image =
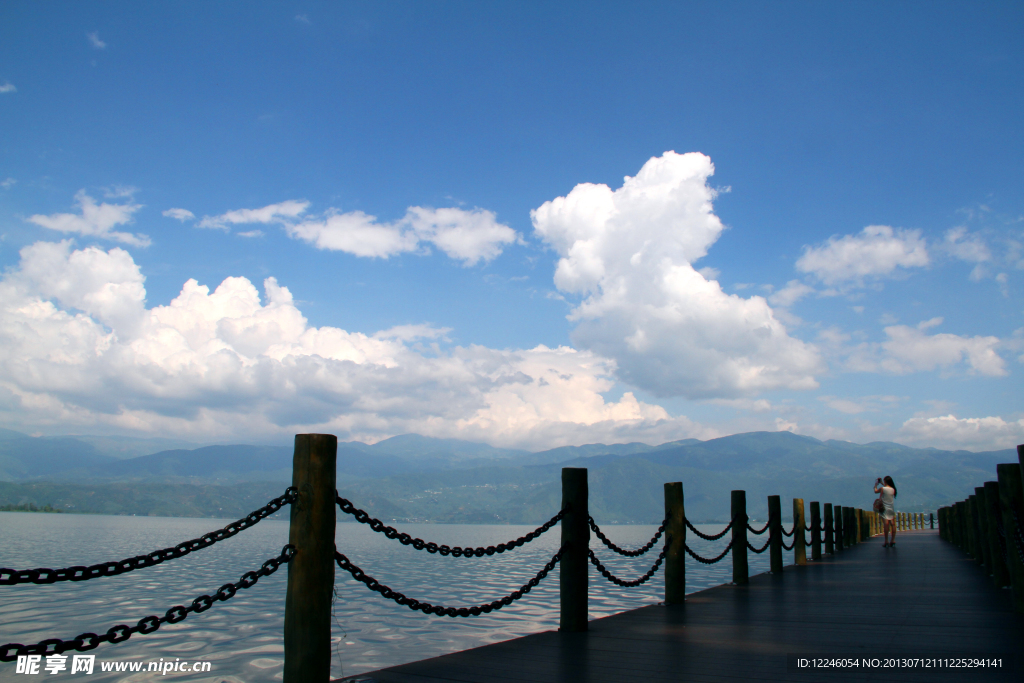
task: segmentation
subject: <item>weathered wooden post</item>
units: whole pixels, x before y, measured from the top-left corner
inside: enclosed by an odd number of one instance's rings
[[[334,587],[336,509],[336,478],[337,436],[324,434],[299,434],[295,437],[292,484],[298,491],[297,500],[291,505],[289,543],[295,546],[295,555],[288,565],[284,626],[284,683],[326,683],[330,680],[332,599]]]
[[[835,551],[833,543],[833,505],[825,502],[824,509],[824,532],[825,554],[834,554]]]
[[[1007,561],[1011,583],[1014,609],[1017,613],[1024,613],[1024,560],[1015,541],[1016,535],[1024,531],[1018,528],[1018,519],[1024,516],[1020,512],[1024,507],[1024,487],[1022,487],[1021,466],[1015,463],[997,464],[997,470],[1002,518],[1006,542]]]
[[[793,498],[794,540],[793,544],[794,552],[794,563],[797,565],[807,565],[806,549],[804,503],[803,499],[797,498]]]
[[[666,530],[666,557],[665,562],[666,604],[683,604],[685,597],[685,544],[686,534],[684,496],[682,482],[664,483]]]
[[[991,558],[988,551],[988,545],[986,541],[987,536],[985,526],[986,518],[983,514],[985,502],[985,491],[983,487],[976,487],[973,499],[972,512],[979,554],[978,563],[984,566],[988,575],[991,575]]]
[[[733,583],[737,585],[747,585],[749,581],[749,576],[747,552],[747,519],[745,495],[745,490],[732,490],[731,495],[732,541]]]
[[[935,528],[935,515],[933,512],[929,512],[929,528],[932,530],[936,529]]]
[[[812,561],[821,561],[821,525],[820,502],[813,501],[810,503],[811,517],[811,528],[812,526],[811,537]]]
[[[768,500],[769,528],[770,540],[770,571],[774,574],[779,574],[783,572],[782,549],[782,540],[783,542],[781,511],[781,500],[779,495],[769,495]]]
[[[845,513],[843,507],[835,504],[834,508],[835,514],[835,547],[836,551],[841,551],[845,549],[846,545],[844,522]]]
[[[563,554],[560,564],[560,631],[581,632],[588,630],[588,556],[590,534],[589,521],[587,468],[562,468],[562,508],[567,511],[561,522],[561,539]]]
[[[986,519],[986,541],[989,547],[989,553],[992,559],[992,569],[991,574],[994,585],[999,589],[1010,585],[1010,579],[1006,563],[1003,556],[998,533],[998,521],[1001,517],[998,482],[990,481],[984,483],[985,495],[985,503],[983,514]]]
[[[855,509],[856,523],[856,530],[857,528],[856,539],[857,543],[863,542],[865,539],[866,524],[863,510],[859,508]]]

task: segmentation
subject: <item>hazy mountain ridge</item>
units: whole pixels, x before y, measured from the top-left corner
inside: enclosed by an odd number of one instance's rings
[[[872,499],[871,486],[876,476],[892,475],[900,488],[899,510],[930,510],[973,491],[973,487],[995,478],[996,463],[1017,461],[1013,450],[980,453],[913,448],[885,441],[861,445],[779,432],[754,432],[705,441],[691,439],[652,446],[640,443],[562,447],[534,453],[454,440],[405,435],[372,444],[342,442],[338,450],[338,486],[341,493],[372,513],[394,520],[452,522],[539,523],[552,515],[559,503],[561,467],[588,467],[592,514],[606,523],[656,523],[662,518],[662,484],[668,481],[683,481],[689,517],[700,521],[727,518],[730,489],[746,490],[750,515],[765,516],[767,494],[868,507]],[[67,509],[97,512],[113,509],[94,505],[96,498],[75,492],[75,485],[94,491],[109,487],[119,502],[116,513],[197,515],[230,508],[240,499],[237,490],[275,490],[291,482],[291,447],[231,445],[169,450],[128,459],[101,454],[92,445],[70,438],[37,439],[0,429],[0,478],[22,483],[5,485],[0,493],[0,503],[61,504]],[[171,485],[184,498],[178,507],[170,494],[131,497],[132,485],[142,492],[158,485]],[[27,447],[25,459],[16,456],[18,444]],[[223,492],[226,506],[217,504],[218,491]]]

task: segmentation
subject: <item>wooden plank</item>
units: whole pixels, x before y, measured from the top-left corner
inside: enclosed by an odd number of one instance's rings
[[[551,631],[365,674],[352,678],[376,683],[517,682],[691,681],[695,683],[741,683],[745,681],[822,681],[822,672],[789,670],[786,653],[840,656],[1002,656],[1008,664],[1024,665],[1012,659],[1024,634],[1024,624],[1013,613],[1005,592],[995,588],[973,562],[953,545],[940,540],[936,531],[923,530],[900,535],[899,548],[883,551],[878,537],[804,567],[788,566],[784,574],[755,574],[747,586],[720,586],[688,596],[684,605],[655,605],[591,621],[587,632],[572,633]],[[870,672],[873,679],[911,681],[1019,681],[1024,670],[972,670],[932,669]],[[828,671],[828,681],[863,680],[869,676],[863,671]]]

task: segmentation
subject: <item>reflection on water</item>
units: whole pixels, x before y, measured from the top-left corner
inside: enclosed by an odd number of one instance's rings
[[[46,585],[0,586],[0,642],[34,643],[52,637],[70,639],[83,632],[103,632],[115,624],[130,623],[209,593],[276,556],[287,541],[288,521],[271,519],[209,548],[163,564],[114,577]],[[523,599],[499,611],[477,617],[454,618],[425,615],[388,601],[338,569],[332,637],[335,649],[331,676],[342,677],[557,628],[558,614],[557,569]],[[100,673],[98,664],[109,661],[211,661],[211,674],[166,674],[193,681],[260,683],[281,680],[283,659],[283,610],[287,571],[283,568],[227,602],[218,602],[208,611],[117,645],[104,644],[95,650],[97,665],[91,681],[147,681],[167,678],[155,673]],[[557,550],[560,535],[557,527],[530,544],[503,554],[480,558],[441,557],[389,540],[361,524],[338,524],[336,545],[352,562],[393,589],[425,602],[459,607],[489,602],[508,594],[532,578]],[[202,535],[225,524],[226,520],[17,513],[0,513],[0,566],[19,569],[93,564],[142,554]],[[590,617],[596,618],[662,601],[664,585],[661,572],[643,587],[619,589],[590,568]],[[408,524],[400,530],[439,544],[470,546],[492,545],[524,535],[533,527],[501,525],[444,525]],[[636,560],[615,555],[594,538],[591,544],[603,564],[619,578],[632,579],[644,573],[657,556],[653,552]],[[728,582],[732,578],[729,558],[709,567],[687,559],[687,592]],[[609,526],[602,529],[618,545],[629,548],[643,545],[657,530],[654,526]],[[705,557],[719,554],[727,539],[710,544],[691,537],[690,546]],[[768,553],[749,556],[751,574],[767,571]],[[14,674],[14,664],[0,664],[0,680],[31,680]],[[721,525],[699,527],[706,533],[719,530]]]

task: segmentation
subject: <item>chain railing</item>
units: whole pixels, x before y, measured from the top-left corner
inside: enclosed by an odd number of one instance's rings
[[[564,551],[560,549],[538,573],[519,589],[504,597],[486,604],[469,607],[445,607],[413,599],[381,583],[376,579],[368,575],[359,567],[353,564],[347,557],[336,550],[335,561],[340,568],[350,573],[354,579],[363,583],[371,590],[379,593],[384,597],[411,609],[438,616],[459,617],[477,616],[489,613],[509,605],[523,597],[539,584],[560,561]]]
[[[289,563],[295,554],[294,546],[286,544],[278,556],[267,560],[259,570],[246,572],[237,582],[224,584],[212,595],[205,594],[195,598],[189,606],[177,605],[167,610],[163,616],[150,615],[141,619],[133,626],[122,624],[111,627],[104,634],[84,633],[71,640],[64,640],[57,638],[47,639],[31,645],[10,643],[0,646],[0,662],[14,662],[18,656],[31,655],[51,656],[70,651],[86,652],[103,643],[117,644],[126,641],[134,634],[149,634],[158,630],[163,623],[173,624],[181,622],[191,613],[201,613],[209,609],[216,601],[226,601],[235,596],[238,590],[247,589],[255,585],[259,578],[271,575],[283,564]]]
[[[687,519],[685,521],[687,528],[700,538],[707,541],[713,541],[718,540],[731,530],[736,520],[731,520],[727,526],[722,531],[717,534],[708,535],[701,532]]]
[[[757,530],[748,523],[747,526],[748,531],[755,535],[760,535],[766,532],[769,528],[773,520],[770,518],[765,524],[765,526],[759,530]]]
[[[355,507],[352,502],[338,495],[336,501],[342,512],[352,515],[358,522],[368,525],[375,532],[382,533],[389,539],[398,540],[401,544],[411,546],[417,550],[425,550],[430,553],[458,557],[477,557],[490,556],[520,547],[534,540],[549,530],[565,516],[567,509],[563,509],[538,528],[512,541],[494,546],[480,547],[453,547],[425,541],[398,530],[371,516],[365,511]]]
[[[667,521],[663,521],[655,534],[648,543],[638,549],[632,550],[627,550],[620,547],[613,543],[601,530],[592,517],[588,517],[588,522],[591,529],[600,540],[608,547],[615,552],[622,555],[630,557],[637,557],[641,556],[650,550],[657,542],[665,531]]]
[[[733,541],[730,541],[724,550],[717,556],[713,558],[705,558],[697,554],[691,549],[689,545],[684,543],[684,550],[694,559],[703,564],[707,565],[714,564],[722,560],[731,550],[733,546]]]
[[[114,562],[99,563],[89,566],[77,565],[59,569],[40,568],[27,570],[16,570],[8,568],[0,568],[0,585],[13,585],[25,583],[48,584],[64,581],[82,581],[100,577],[113,576],[157,565],[169,560],[183,557],[195,551],[207,548],[253,526],[295,500],[296,490],[290,486],[283,494],[246,516],[220,529],[170,547]]]
[[[772,540],[769,536],[769,538],[765,543],[760,549],[755,548],[748,540],[747,546],[750,551],[756,554],[760,554],[765,552],[770,546]]]
[[[598,559],[593,550],[588,549],[588,557],[591,563],[606,579],[615,584],[624,587],[637,587],[647,582],[658,571],[664,560],[666,552],[664,548],[658,556],[652,567],[642,576],[638,579],[632,580],[624,580],[615,576],[608,570],[604,566]]]

